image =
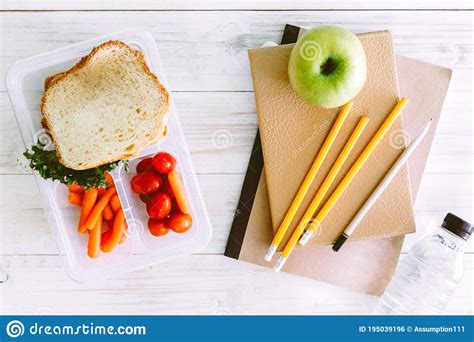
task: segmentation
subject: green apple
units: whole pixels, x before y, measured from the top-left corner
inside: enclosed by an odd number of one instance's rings
[[[334,108],[344,104],[356,96],[362,88],[366,80],[367,68],[365,51],[358,37],[348,30],[335,26],[322,26],[311,29],[304,33],[294,46],[290,55],[288,71],[290,83],[297,94],[306,101],[316,106],[324,108]]]

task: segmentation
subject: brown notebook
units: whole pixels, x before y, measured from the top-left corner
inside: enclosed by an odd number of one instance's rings
[[[317,108],[303,101],[292,89],[287,76],[288,60],[293,44],[249,50],[249,54],[259,122],[273,228],[277,229],[326,137],[338,113],[338,108],[328,110]],[[325,198],[324,203],[395,105],[399,97],[398,86],[391,36],[388,30],[358,35],[366,51],[368,70],[367,82],[355,99],[353,108],[338,136],[289,229],[283,243],[289,238],[352,131],[361,115],[366,115],[370,121],[347,161],[339,173]],[[404,135],[401,115],[394,124],[321,225],[321,232],[309,242],[315,244],[330,244],[337,238],[373,191],[400,154],[404,146],[400,141],[400,135]],[[352,240],[374,239],[401,235],[414,232],[415,227],[408,172],[408,168],[404,167],[372,208],[351,237]]]
[[[285,265],[284,271],[374,295],[381,295],[391,279],[396,267],[404,239],[402,236],[388,238],[349,242],[337,253],[333,251],[330,246],[310,246],[295,250]],[[397,55],[396,60],[400,87],[401,91],[412,99],[411,104],[403,113],[404,125],[408,138],[413,138],[426,124],[428,120],[433,119],[430,131],[411,156],[408,162],[413,200],[415,200],[441,113],[452,73],[449,69]],[[259,184],[254,187],[252,208],[247,221],[233,225],[228,245],[229,253],[234,252],[232,258],[271,268],[280,254],[275,254],[273,263],[264,262],[264,255],[273,237],[272,223],[265,177],[267,168],[259,169],[257,164],[247,171],[246,179],[257,178],[256,174],[249,178],[253,170],[261,170]],[[252,158],[258,163],[260,149],[255,146]],[[229,248],[232,244],[235,250]]]
[[[338,253],[333,252],[329,246],[313,246],[295,251],[285,267],[284,271],[375,295],[381,295],[390,280],[396,266],[404,237],[398,237],[347,243],[343,250]],[[404,127],[410,137],[416,135],[429,119],[433,119],[430,131],[409,160],[409,166],[412,194],[415,200],[442,109],[451,76],[451,70],[405,57],[397,56],[396,61],[401,92],[412,99],[411,104],[403,113]],[[272,267],[273,263],[267,263],[262,259],[273,236],[271,216],[263,166],[263,157],[261,149],[260,137],[257,133],[237,210],[225,252],[226,256],[266,267]],[[283,37],[282,44],[294,42],[302,30],[298,27],[287,25]]]

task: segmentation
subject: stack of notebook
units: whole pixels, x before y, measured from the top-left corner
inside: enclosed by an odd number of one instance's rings
[[[321,224],[320,232],[307,246],[296,249],[285,266],[284,271],[377,295],[382,294],[395,269],[405,234],[415,232],[413,205],[439,118],[451,75],[451,70],[403,57],[394,56],[390,32],[383,31],[358,35],[366,51],[368,70],[367,84],[355,99],[353,109],[295,217],[287,235],[291,234],[355,125],[360,115],[366,115],[370,122],[329,191],[329,196],[401,96],[411,99],[403,114],[403,119],[396,121],[344,194]],[[281,46],[249,50],[249,55],[259,122],[259,126],[243,187],[236,217],[234,221],[225,254],[230,257],[271,268],[274,264],[264,261],[264,255],[272,239],[332,125],[339,109],[323,110],[307,104],[293,92],[287,77],[288,58],[294,43],[302,31],[299,27],[287,25]],[[401,170],[363,220],[350,240],[339,253],[333,252],[330,246],[351,220],[400,154],[400,140],[412,137],[432,118],[433,122],[428,135],[410,159],[408,165]],[[283,246],[289,237],[285,236]]]

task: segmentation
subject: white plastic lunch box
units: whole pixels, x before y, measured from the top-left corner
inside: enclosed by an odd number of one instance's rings
[[[123,167],[118,167],[112,173],[128,225],[127,240],[109,253],[101,253],[98,258],[92,259],[87,256],[87,234],[78,234],[77,227],[80,209],[68,203],[68,189],[63,183],[48,181],[35,174],[36,181],[43,199],[43,204],[48,223],[55,236],[59,250],[68,274],[73,279],[80,282],[86,282],[110,277],[154,264],[176,256],[190,254],[205,248],[211,237],[211,226],[195,175],[173,101],[170,94],[170,109],[167,134],[165,138],[143,150],[139,156],[130,160],[130,167],[127,173]],[[150,68],[168,89],[166,79],[161,66],[156,44],[152,36],[146,32],[136,29],[131,29],[93,39],[16,62],[8,71],[6,78],[6,85],[25,146],[28,150],[45,133],[40,123],[41,119],[40,104],[45,77],[69,69],[96,46],[109,40],[119,40],[144,53],[147,62]],[[130,180],[135,174],[135,167],[140,160],[159,151],[167,151],[177,158],[177,168],[181,175],[190,204],[193,226],[187,233],[179,234],[170,231],[166,236],[156,237],[151,235],[147,227],[148,217],[144,203],[131,191]]]

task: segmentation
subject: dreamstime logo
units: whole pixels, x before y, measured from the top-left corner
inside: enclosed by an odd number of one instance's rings
[[[232,216],[225,220],[224,225],[226,227],[232,225],[235,219],[242,213],[240,209],[237,208],[234,212]]]
[[[44,149],[47,150],[51,149],[53,147],[53,143],[50,131],[46,129],[42,129],[34,133],[33,140],[33,142],[36,143],[38,142],[44,145]]]
[[[127,230],[125,230],[125,235],[128,237],[133,238],[137,238],[141,236],[145,229],[145,227],[144,223],[140,220],[133,218],[131,221]]]
[[[23,323],[17,320],[13,320],[8,323],[6,327],[6,332],[8,336],[12,338],[16,338],[23,335],[25,330]]]
[[[313,41],[306,41],[300,46],[299,51],[301,58],[302,58],[307,61],[313,61],[320,57],[322,52],[322,50],[319,44]]]
[[[311,218],[306,221],[305,222],[305,226],[306,230],[310,230],[311,228],[312,233],[312,237],[316,237],[320,235],[321,233],[321,223],[317,220],[315,218]]]
[[[408,134],[405,130],[401,129],[397,129],[390,134],[389,138],[390,146],[394,148],[399,149],[404,148],[404,147],[409,145],[410,141],[410,138]]]
[[[314,124],[313,127],[313,131],[311,135],[304,140],[300,146],[293,150],[292,156],[295,158],[307,148],[314,140],[320,134],[324,131],[329,127],[330,121],[328,120],[323,121],[325,122]]]
[[[142,325],[97,325],[93,322],[70,324],[66,325],[62,324],[59,325],[43,324],[35,322],[28,326],[27,332],[28,336],[33,335],[43,336],[60,335],[74,336],[79,335],[89,336],[112,335],[147,335],[146,326]],[[11,320],[6,327],[6,334],[13,339],[24,335],[25,331],[25,327],[23,323],[17,320]]]
[[[223,129],[218,129],[220,130],[215,131],[212,137],[212,142],[214,146],[218,149],[224,149],[232,146],[233,142],[233,137],[231,133],[227,130]]]

